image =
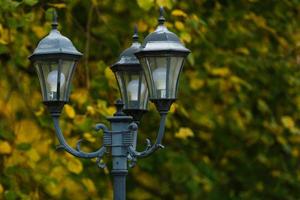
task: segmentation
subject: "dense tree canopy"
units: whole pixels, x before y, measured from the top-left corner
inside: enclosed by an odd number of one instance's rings
[[[83,146],[86,151],[95,150],[101,143],[102,135],[93,131],[93,124],[105,121],[105,117],[113,114],[115,110],[113,102],[120,97],[116,82],[109,66],[116,61],[121,51],[130,45],[134,24],[138,26],[140,38],[143,38],[157,26],[158,5],[164,5],[168,28],[179,36],[183,42],[192,52],[189,56],[181,76],[179,98],[168,116],[166,135],[164,141],[166,148],[145,159],[139,160],[137,166],[130,170],[127,182],[127,199],[291,199],[300,199],[300,100],[300,48],[300,0],[239,0],[197,0],[191,1],[169,0],[104,0],[78,1],[0,0],[0,186],[0,199],[112,199],[112,182],[108,169],[102,170],[97,168],[94,161],[79,159],[65,153],[56,151],[57,142],[49,115],[43,105],[37,76],[33,67],[27,58],[33,51],[39,40],[50,31],[51,12],[54,7],[58,12],[61,32],[72,40],[74,44],[84,55],[80,62],[75,74],[70,102],[64,109],[61,124],[69,143],[74,146],[76,141],[81,138],[88,140]],[[139,132],[139,149],[144,148],[146,137],[154,139],[158,126],[159,116],[155,110],[154,105],[150,104],[150,112],[143,118]]]

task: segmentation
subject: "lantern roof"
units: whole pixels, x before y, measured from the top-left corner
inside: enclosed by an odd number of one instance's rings
[[[52,29],[49,34],[40,41],[37,47],[29,58],[31,61],[44,58],[56,58],[59,56],[61,56],[65,58],[69,58],[73,59],[78,60],[82,55],[74,46],[70,39],[69,39],[61,34],[57,29],[58,24],[57,21],[57,15],[55,11],[54,10],[53,16]]]
[[[166,52],[176,52],[184,54],[186,54],[190,53],[190,50],[185,47],[184,46],[180,41],[180,40],[176,34],[168,30],[166,26],[164,26],[165,19],[163,15],[164,9],[163,11],[163,7],[160,7],[160,15],[158,19],[158,25],[155,31],[149,34],[144,40],[141,46],[141,50],[135,54],[135,55],[139,56],[147,52],[157,53]]]
[[[138,60],[134,53],[138,52],[140,49],[141,45],[138,41],[138,33],[136,25],[134,28],[134,33],[132,37],[133,41],[132,45],[128,48],[123,51],[120,55],[117,62],[111,66],[111,69],[114,71],[118,69],[120,69],[121,66],[125,67],[125,66],[138,68],[142,69]]]

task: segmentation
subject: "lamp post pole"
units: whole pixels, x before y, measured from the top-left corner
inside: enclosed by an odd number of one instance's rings
[[[73,45],[71,41],[60,33],[57,29],[58,26],[56,12],[54,14],[51,32],[44,38],[39,43],[33,54],[29,58],[33,63],[37,71],[40,82],[44,104],[47,106],[53,120],[56,135],[59,142],[58,149],[62,149],[76,157],[88,159],[97,158],[97,165],[102,168],[106,167],[101,158],[110,150],[112,158],[112,168],[111,173],[113,177],[114,195],[115,200],[126,200],[126,177],[128,173],[128,167],[133,167],[138,158],[143,158],[149,156],[157,150],[165,147],[161,144],[164,136],[166,117],[170,107],[177,97],[178,82],[180,73],[185,59],[190,51],[183,46],[178,37],[167,29],[164,25],[163,9],[161,7],[158,28],[147,36],[141,45],[138,41],[137,29],[135,28],[132,46],[122,52],[118,60],[111,68],[115,74],[119,87],[122,99],[116,102],[117,111],[114,116],[106,118],[110,123],[110,129],[103,124],[95,124],[96,131],[103,131],[103,145],[97,150],[93,152],[83,152],[80,147],[82,140],[77,141],[76,149],[67,144],[59,124],[59,118],[64,105],[69,101],[70,85],[72,77],[78,61],[82,55]],[[136,146],[139,122],[142,116],[147,110],[148,99],[154,103],[161,117],[158,131],[156,139],[153,145],[147,138],[147,145],[144,151],[137,151]]]
[[[124,116],[121,110],[123,106],[121,102],[117,102],[116,105],[118,110],[115,116],[108,118],[111,124],[111,146],[112,164],[112,168],[111,173],[113,177],[114,193],[114,198],[117,200],[125,200],[126,194],[126,177],[128,173],[127,164],[127,156],[128,152],[127,148],[134,143],[132,143],[133,132],[124,132],[129,126],[132,121],[132,118],[128,116]]]

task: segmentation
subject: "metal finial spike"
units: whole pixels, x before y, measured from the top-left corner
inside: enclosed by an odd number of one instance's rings
[[[123,108],[124,104],[122,100],[120,99],[118,99],[115,103],[115,105],[117,109],[116,114],[115,112],[114,116],[124,116],[125,114],[123,112]]]
[[[163,6],[160,6],[160,15],[158,19],[159,24],[162,25],[164,24],[165,20],[164,15],[163,17],[164,11]]]
[[[137,42],[138,40],[138,29],[136,23],[134,27],[134,32],[133,37],[132,37],[134,42]]]
[[[52,29],[57,29],[58,25],[57,18],[57,13],[55,9],[53,11],[52,27]]]

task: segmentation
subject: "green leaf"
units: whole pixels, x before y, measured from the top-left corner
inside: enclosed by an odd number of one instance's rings
[[[23,2],[28,5],[32,6],[38,3],[38,0],[24,0]]]
[[[17,145],[17,149],[25,151],[29,150],[31,148],[31,144],[26,143],[22,143]]]
[[[140,8],[141,7],[143,9],[147,11],[148,10],[154,5],[154,0],[137,0],[137,2]]]

